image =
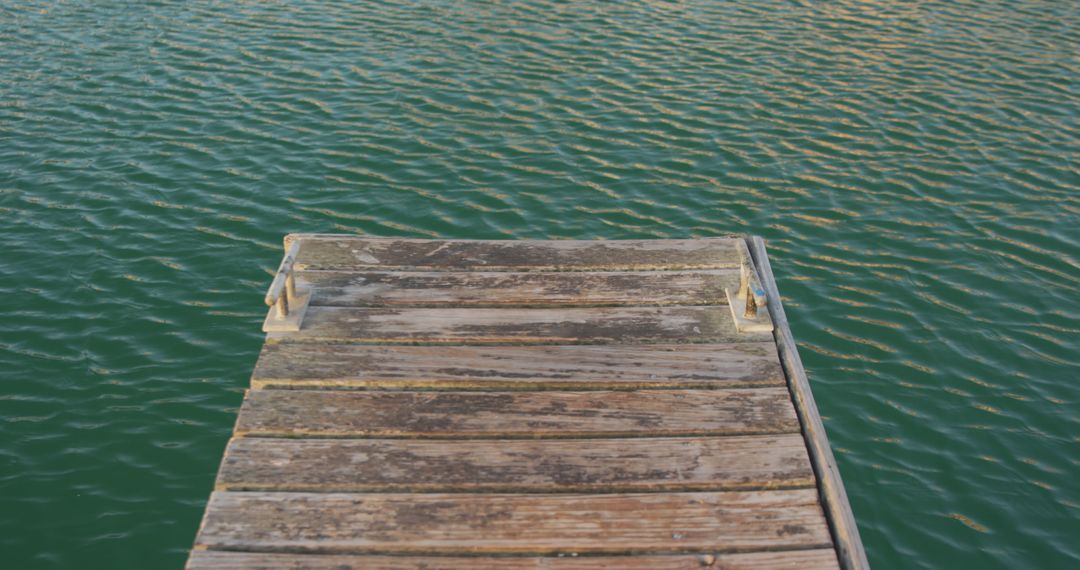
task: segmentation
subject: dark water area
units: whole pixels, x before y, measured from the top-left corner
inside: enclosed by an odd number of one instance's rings
[[[684,238],[748,232],[766,237],[781,289],[873,568],[1080,568],[1080,103],[1080,3],[1055,1],[741,2],[16,2],[0,0],[0,383],[0,564],[5,568],[180,568],[192,541],[261,340],[262,294],[281,256],[281,236],[290,231],[457,238]]]

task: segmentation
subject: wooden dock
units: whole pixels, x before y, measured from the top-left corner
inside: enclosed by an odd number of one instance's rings
[[[267,336],[188,562],[189,570],[257,568],[545,569],[868,568],[865,554],[782,308],[763,242],[758,238],[625,241],[445,241],[302,234],[287,236],[285,258],[268,294]]]

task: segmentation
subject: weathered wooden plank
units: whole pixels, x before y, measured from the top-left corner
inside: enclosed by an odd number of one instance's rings
[[[722,344],[480,346],[423,346],[286,343],[264,345],[252,377],[252,387],[343,387],[347,388],[526,389],[561,388],[568,389],[784,386],[785,382],[773,342],[742,342]]]
[[[750,250],[761,277],[762,284],[770,301],[768,307],[775,326],[774,332],[778,350],[786,372],[793,402],[803,427],[808,449],[818,480],[829,523],[834,535],[840,564],[846,570],[868,570],[869,565],[848,498],[802,363],[780,300],[780,295],[771,267],[764,241],[759,237],[754,237],[750,243]]]
[[[299,282],[314,286],[313,305],[378,307],[393,306],[439,307],[552,306],[685,305],[728,304],[724,287],[737,287],[740,273],[737,269],[708,271],[562,272],[440,272],[384,271],[377,272],[307,271],[298,273]]]
[[[736,238],[715,238],[684,240],[566,240],[546,241],[524,240],[436,240],[392,238],[352,237],[337,235],[293,234],[286,237],[287,246],[295,240],[301,240],[296,264],[298,269],[349,270],[370,268],[383,269],[398,267],[416,270],[448,270],[523,271],[724,269],[739,267]]]
[[[545,438],[767,434],[799,432],[799,427],[786,387],[727,390],[668,390],[557,392],[367,392],[315,390],[250,390],[243,402],[236,427],[236,435],[287,436],[513,438]]]
[[[801,434],[758,436],[576,440],[357,440],[237,438],[229,442],[217,481],[219,490],[448,492],[453,491],[560,492],[622,492],[668,490],[722,490],[808,487],[815,485]]]
[[[324,553],[505,553],[538,554],[567,553],[665,553],[812,548],[829,546],[831,538],[814,489],[764,491],[624,494],[458,494],[213,492],[195,545],[212,549]]]
[[[737,332],[728,307],[681,306],[677,307],[622,307],[541,309],[519,308],[511,309],[310,307],[299,333],[269,333],[267,338],[279,342],[314,341],[343,341],[377,343],[537,343],[560,344],[588,343],[713,342],[761,342],[771,339],[771,332]]]
[[[624,570],[700,570],[704,569],[743,570],[834,570],[838,568],[835,552],[831,549],[719,554],[709,552],[681,555],[556,557],[514,556],[510,557],[454,556],[307,555],[272,553],[255,553],[202,550],[193,552],[187,566],[187,570],[338,570],[353,569],[376,570],[480,570],[496,568],[502,570],[602,570],[616,568]]]

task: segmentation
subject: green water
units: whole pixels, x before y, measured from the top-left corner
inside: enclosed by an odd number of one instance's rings
[[[280,237],[290,231],[458,238],[675,238],[750,232],[764,235],[873,567],[877,568],[1080,568],[1080,265],[1080,4],[1071,1],[771,2],[146,2],[0,2],[0,382],[0,566],[7,568],[179,568],[190,545],[261,340],[261,295],[281,255]]]

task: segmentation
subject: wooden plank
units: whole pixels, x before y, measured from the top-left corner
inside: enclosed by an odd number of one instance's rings
[[[286,390],[250,390],[242,404],[236,428],[236,435],[284,436],[363,437],[545,438],[718,435],[794,433],[800,431],[786,388],[737,389],[733,390],[662,390],[563,392],[374,392]]]
[[[270,553],[229,552],[205,550],[193,551],[186,570],[342,570],[349,569],[380,570],[472,570],[497,568],[501,570],[602,570],[614,568],[625,570],[699,570],[711,568],[729,570],[834,570],[838,568],[835,551],[827,549],[721,554],[706,552],[684,555],[553,557],[415,556],[342,555],[305,555]]]
[[[772,338],[768,332],[737,332],[728,307],[681,306],[677,307],[629,307],[547,309],[375,308],[310,307],[299,333],[268,333],[268,339],[278,342],[313,341],[317,342],[338,341],[377,343],[544,343],[550,344],[684,342],[762,342]]]
[[[674,553],[776,549],[820,548],[832,544],[815,489],[695,493],[599,494],[458,494],[213,492],[195,545],[212,549],[320,553],[437,553],[446,554],[489,553],[546,554]]]
[[[708,271],[630,272],[430,272],[383,271],[379,272],[307,271],[297,273],[299,282],[315,287],[312,305],[372,307],[412,306],[416,307],[575,306],[602,306],[635,305],[648,306],[726,304],[725,287],[737,287],[739,280],[738,269]]]
[[[337,270],[408,268],[414,270],[550,271],[719,269],[739,267],[736,238],[717,238],[682,240],[566,240],[546,241],[524,240],[436,240],[309,234],[293,234],[286,237],[286,251],[295,239],[301,242],[296,264],[298,269]]]
[[[807,487],[815,485],[801,434],[780,435],[723,437],[575,440],[481,440],[451,441],[236,438],[229,442],[217,481],[218,490],[316,491],[402,491],[425,492],[478,491],[535,492],[621,492],[671,490],[721,490]]]
[[[780,356],[807,444],[808,450],[817,475],[822,497],[822,501],[828,515],[829,524],[835,541],[841,567],[847,570],[868,570],[869,565],[850,504],[803,366],[780,300],[780,294],[773,275],[764,242],[760,237],[754,237],[749,245],[769,300],[768,307],[775,326],[774,333]]]
[[[284,343],[264,345],[252,377],[252,387],[308,387],[466,389],[572,389],[785,386],[774,342],[713,344],[483,346],[423,346]]]

